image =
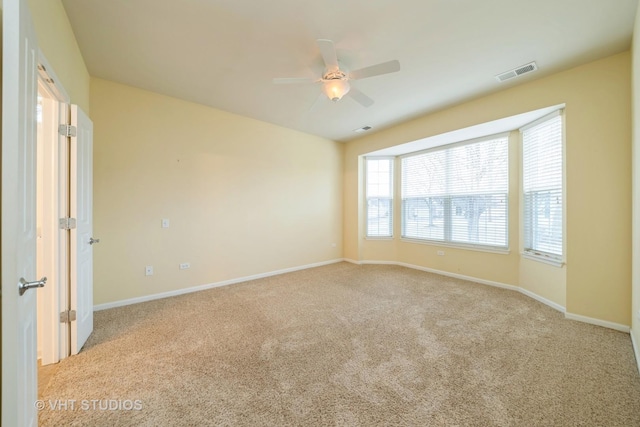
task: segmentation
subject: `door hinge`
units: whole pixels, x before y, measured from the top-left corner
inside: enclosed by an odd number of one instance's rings
[[[65,137],[76,137],[77,133],[77,128],[74,126],[69,125],[65,124],[60,124],[58,130],[59,134]]]
[[[59,228],[63,230],[68,230],[75,229],[76,227],[76,219],[74,218],[60,218],[59,221]]]
[[[69,323],[76,320],[76,311],[74,310],[68,310],[60,313],[60,323]]]

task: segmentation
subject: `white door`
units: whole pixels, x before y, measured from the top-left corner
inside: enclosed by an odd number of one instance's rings
[[[76,218],[76,228],[71,230],[71,269],[70,273],[71,285],[70,289],[71,303],[70,309],[76,312],[76,320],[71,322],[71,354],[75,356],[79,352],[93,330],[93,243],[92,203],[93,175],[92,170],[93,162],[92,144],[93,126],[91,121],[82,110],[75,105],[71,105],[71,125],[76,128],[76,136],[71,138],[71,160],[70,165],[71,175],[70,204],[71,210],[70,214],[72,218]]]
[[[36,268],[36,149],[37,63],[38,48],[26,0],[3,1],[3,53],[2,158],[2,360],[2,426],[37,426],[37,413],[34,405],[37,395],[36,293],[30,289],[20,296],[19,289],[20,278],[35,282]]]

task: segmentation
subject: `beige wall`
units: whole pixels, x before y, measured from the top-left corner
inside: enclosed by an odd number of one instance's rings
[[[632,49],[633,60],[632,71],[633,78],[632,85],[633,89],[632,94],[633,98],[632,102],[633,124],[633,155],[632,159],[633,165],[633,253],[632,267],[633,271],[632,293],[633,297],[632,316],[632,332],[636,345],[640,346],[640,8],[639,6],[636,16]],[[640,358],[640,353],[635,355]],[[640,352],[640,348],[636,349]]]
[[[563,306],[571,313],[625,325],[630,325],[631,241],[631,223],[630,210],[631,178],[630,53],[626,52],[530,82],[435,113],[348,143],[345,154],[345,207],[344,240],[345,257],[357,260],[380,259],[398,261],[522,287]],[[519,257],[518,215],[511,195],[510,238],[511,253],[507,255],[447,248],[445,257],[436,257],[436,246],[404,242],[399,240],[380,242],[363,239],[359,224],[362,207],[358,185],[358,157],[368,152],[545,107],[566,103],[566,124],[567,263],[564,269],[539,264],[533,265]],[[598,195],[600,202],[594,202],[594,195]]]
[[[94,125],[94,234],[102,240],[94,251],[95,273],[94,303],[100,304],[342,258],[342,144],[195,104],[99,79],[91,79],[91,108]],[[155,276],[144,277],[145,265],[154,265]],[[161,218],[170,218],[170,228],[161,228]],[[190,269],[180,271],[178,265],[184,262],[192,263]]]
[[[89,115],[89,84],[90,78],[82,56],[61,0],[27,0],[36,31],[39,47],[54,70],[62,85],[68,94],[72,103],[79,105]]]

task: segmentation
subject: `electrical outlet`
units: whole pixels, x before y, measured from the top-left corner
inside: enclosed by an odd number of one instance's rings
[[[438,256],[444,256],[445,254],[445,252],[440,250],[438,250],[437,253]]]
[[[153,271],[153,266],[146,266],[145,269],[145,275],[148,276],[152,276],[154,272]]]
[[[180,265],[179,263],[179,268],[182,270],[190,268],[190,263],[181,263]]]
[[[331,247],[335,248],[337,245],[336,243],[331,243]]]
[[[168,219],[162,219],[161,226],[162,224],[162,228],[169,228],[170,224],[170,220]]]

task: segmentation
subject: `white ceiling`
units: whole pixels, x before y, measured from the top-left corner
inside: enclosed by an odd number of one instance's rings
[[[629,49],[638,0],[303,0],[63,0],[90,75],[198,103],[335,140],[344,141],[361,136],[352,130],[368,125],[373,127],[372,132],[423,114],[485,94]],[[341,63],[351,70],[394,59],[401,62],[400,72],[352,82],[354,86],[375,100],[375,104],[367,109],[348,97],[334,104],[327,99],[309,112],[320,91],[319,85],[273,85],[274,77],[318,77],[324,68],[315,40],[320,38],[334,40]],[[535,60],[540,70],[500,84],[493,76]]]

